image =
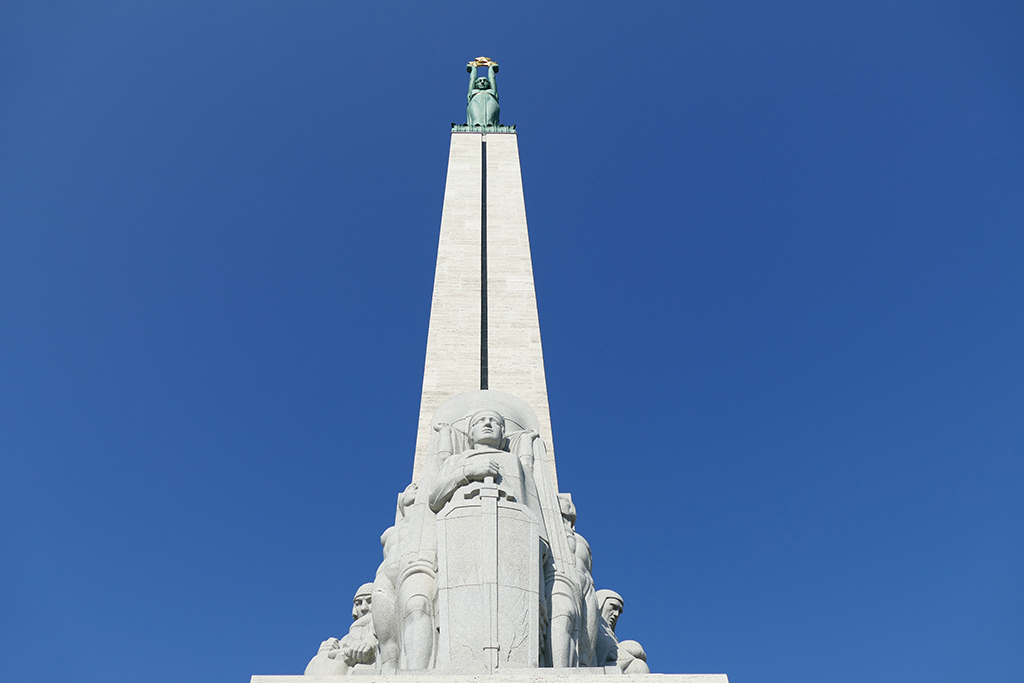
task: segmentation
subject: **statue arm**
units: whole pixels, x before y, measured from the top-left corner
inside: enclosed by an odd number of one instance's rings
[[[430,494],[428,503],[430,508],[434,513],[438,513],[451,499],[457,489],[469,483],[470,480],[466,473],[466,469],[464,465],[458,469],[455,473],[451,474],[446,473],[439,477],[437,484],[435,485]]]
[[[371,633],[365,634],[361,636],[353,636],[351,633],[341,640],[341,647],[339,651],[343,656],[345,662],[351,667],[357,664],[370,664],[374,663],[378,639]]]
[[[535,455],[534,451],[535,445],[535,441],[539,439],[539,434],[535,431],[531,430],[527,430],[521,433],[516,445],[516,454],[521,463],[526,471],[532,475],[532,470],[535,459]]]
[[[467,102],[471,100],[473,96],[473,87],[476,75],[475,72],[476,72],[475,63],[471,62],[467,66],[467,70],[469,74],[469,85],[468,89]]]
[[[498,71],[498,66],[495,62],[488,66],[488,79],[492,93],[496,101],[498,100],[498,94],[496,82],[496,74]]]
[[[461,465],[453,472],[449,472],[447,461],[430,494],[428,501],[429,507],[434,513],[438,513],[451,499],[457,489],[473,481],[485,481],[489,476],[496,481],[500,477],[499,465],[495,459],[488,457],[478,457],[463,460]]]

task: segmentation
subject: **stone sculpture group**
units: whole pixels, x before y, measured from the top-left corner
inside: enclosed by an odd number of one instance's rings
[[[353,601],[353,624],[345,637],[325,641],[307,667],[306,675],[343,675],[366,670],[385,674],[419,671],[478,673],[508,668],[541,668],[608,667],[608,672],[649,673],[643,648],[635,641],[619,641],[614,631],[625,602],[615,591],[594,589],[590,545],[575,531],[576,513],[570,494],[558,493],[533,411],[522,400],[503,392],[481,390],[458,395],[442,405],[433,418],[434,432],[424,472],[398,496],[394,524],[382,534],[383,558],[373,583],[360,587]]]

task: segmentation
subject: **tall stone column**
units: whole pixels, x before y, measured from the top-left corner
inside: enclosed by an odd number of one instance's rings
[[[516,133],[510,132],[452,132],[427,344],[413,476],[418,481],[431,437],[431,416],[447,399],[466,391],[478,389],[500,390],[522,398],[536,411],[541,435],[547,444],[552,477],[557,481],[541,340]]]
[[[382,534],[383,558],[373,580],[357,592],[349,634],[324,641],[307,669],[309,676],[253,676],[251,683],[327,683],[321,674],[362,673],[358,667],[372,665],[376,683],[436,683],[440,676],[453,683],[474,683],[483,672],[504,683],[554,683],[572,678],[578,683],[600,683],[608,674],[649,673],[644,649],[635,641],[618,639],[614,631],[625,604],[618,592],[594,589],[591,547],[576,531],[576,509],[569,494],[558,492],[544,364],[515,127],[500,125],[495,61],[479,56],[468,64],[467,125],[453,125],[429,325],[412,483],[397,496],[394,524]],[[664,683],[729,683],[726,675],[654,675]]]

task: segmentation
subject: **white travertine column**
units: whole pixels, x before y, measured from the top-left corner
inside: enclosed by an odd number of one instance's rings
[[[486,135],[488,168],[487,172],[488,304],[488,350],[489,388],[513,394],[527,402],[537,414],[541,435],[546,443],[553,476],[556,484],[555,459],[531,255],[516,133]]]
[[[452,133],[430,317],[413,474],[413,482],[419,477],[432,432],[430,421],[435,410],[445,401],[455,395],[480,388],[481,275],[481,135],[474,133]]]
[[[414,482],[419,476],[431,436],[430,417],[445,400],[465,391],[480,389],[481,319],[481,209],[482,143],[486,143],[487,171],[487,232],[488,388],[514,394],[528,403],[537,414],[542,437],[547,444],[553,477],[556,470],[538,316],[516,134],[503,132],[487,134],[455,132],[452,136],[430,319],[413,477]]]

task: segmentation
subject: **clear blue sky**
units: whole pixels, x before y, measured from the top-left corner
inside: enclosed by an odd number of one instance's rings
[[[0,17],[0,679],[14,681],[244,683],[252,673],[300,673],[322,639],[345,633],[354,588],[373,577],[397,492],[409,483],[450,125],[465,118],[466,60],[483,53],[498,60],[503,121],[518,127],[561,484],[579,506],[579,530],[594,547],[596,581],[627,599],[619,632],[644,644],[655,672],[728,672],[733,683],[1021,681],[1024,672],[1024,3],[934,1],[586,3],[357,3],[344,0],[93,2],[6,0]]]

